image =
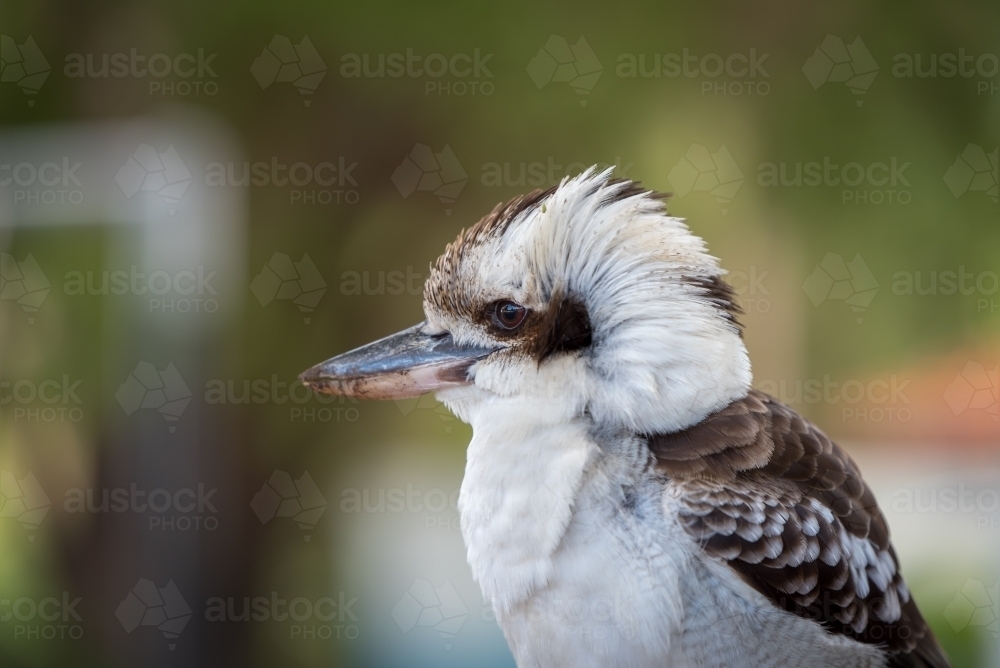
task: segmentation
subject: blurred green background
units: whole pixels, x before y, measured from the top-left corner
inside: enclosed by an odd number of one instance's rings
[[[294,382],[299,371],[334,354],[421,320],[420,288],[429,264],[455,235],[501,201],[599,164],[673,196],[668,207],[708,241],[740,294],[757,384],[818,422],[856,456],[889,519],[905,573],[925,614],[957,666],[1000,666],[1000,426],[997,409],[1000,320],[997,146],[1000,141],[1000,7],[995,3],[715,3],[430,5],[321,3],[0,2],[0,251],[0,665],[86,665],[513,666],[502,637],[467,570],[454,506],[470,431],[430,398],[394,403],[321,402]]]

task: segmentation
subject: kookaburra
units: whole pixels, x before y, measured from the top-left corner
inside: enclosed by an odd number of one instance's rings
[[[425,322],[310,368],[300,378],[318,392],[369,398],[402,398],[432,392],[473,430],[458,504],[469,564],[521,668],[587,667],[682,668],[803,668],[948,667],[948,662],[901,576],[886,521],[854,461],[815,426],[787,406],[751,387],[751,366],[738,319],[740,309],[717,261],[682,220],[669,216],[661,196],[592,169],[549,190],[515,198],[461,233],[433,266],[424,291]]]

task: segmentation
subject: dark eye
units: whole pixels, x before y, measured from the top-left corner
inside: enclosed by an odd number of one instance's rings
[[[527,314],[527,309],[520,305],[510,301],[505,301],[496,302],[493,309],[493,317],[494,323],[502,329],[513,330],[522,324]]]

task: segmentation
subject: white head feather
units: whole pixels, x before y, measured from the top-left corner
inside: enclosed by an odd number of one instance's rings
[[[749,358],[723,288],[718,260],[707,253],[704,241],[691,233],[683,220],[669,216],[661,199],[627,181],[611,180],[611,170],[598,173],[593,169],[563,182],[551,192],[510,203],[459,236],[438,261],[425,287],[425,311],[431,329],[451,331],[457,343],[509,346],[472,367],[475,385],[439,392],[439,397],[462,418],[474,424],[485,406],[504,397],[533,397],[548,402],[562,419],[588,415],[598,426],[644,434],[670,432],[688,427],[746,394],[752,381]],[[536,358],[530,341],[498,337],[481,317],[484,306],[498,300],[510,300],[543,314],[561,298],[571,298],[585,308],[592,330],[592,343],[583,349]]]

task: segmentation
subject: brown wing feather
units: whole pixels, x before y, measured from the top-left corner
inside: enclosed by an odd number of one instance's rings
[[[815,426],[784,405],[763,393],[753,391],[687,430],[649,437],[649,446],[657,460],[657,469],[671,479],[671,485],[681,502],[681,520],[687,531],[704,546],[706,552],[727,562],[741,577],[782,609],[822,623],[831,632],[884,648],[889,666],[896,668],[948,668],[950,664],[920,613],[901,576],[886,521],[854,461]]]

